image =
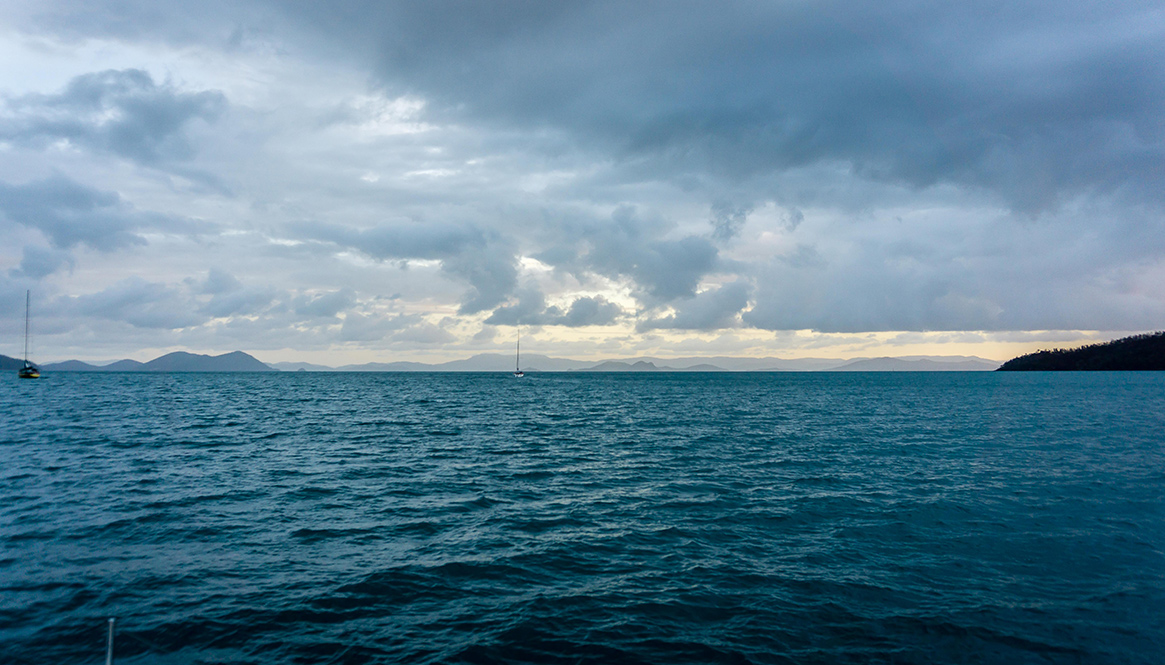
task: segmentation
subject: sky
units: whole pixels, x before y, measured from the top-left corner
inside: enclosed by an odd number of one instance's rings
[[[214,354],[242,349],[267,362],[439,361],[511,350],[520,325],[524,351],[560,357],[708,356],[845,357],[972,354],[993,359],[1165,328],[1165,4],[1141,1],[928,3],[913,1],[419,2],[0,0],[0,354],[22,355],[25,292],[32,291],[35,360],[151,358],[173,349]]]

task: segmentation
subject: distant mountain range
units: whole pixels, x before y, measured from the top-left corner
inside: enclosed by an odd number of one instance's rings
[[[691,357],[665,359],[650,357],[610,360],[599,362],[559,358],[533,354],[523,356],[523,370],[528,371],[648,372],[819,371],[990,371],[999,367],[999,362],[976,357],[958,356],[912,356],[893,358],[828,359],[822,358],[784,359],[777,358]],[[263,363],[247,353],[237,351],[216,356],[174,352],[144,363],[128,359],[100,365],[74,360],[41,365],[43,372],[186,372],[327,371],[356,372],[415,371],[462,372],[504,372],[513,370],[513,357],[505,354],[480,354],[466,359],[434,364],[411,362],[369,363],[334,367],[300,362]],[[22,361],[0,355],[0,370],[14,371],[22,365]]]
[[[525,371],[584,371],[599,372],[706,371],[984,371],[994,370],[1000,365],[998,361],[966,356],[917,356],[871,359],[866,358],[846,359],[805,358],[801,359],[717,357],[687,357],[666,359],[646,357],[596,362],[552,357],[534,354],[524,355],[522,364]],[[365,372],[388,371],[512,371],[514,356],[499,354],[479,354],[471,358],[435,364],[411,362],[371,363],[331,367],[315,364],[292,362],[271,363],[272,367],[286,371],[348,371]],[[865,367],[851,365],[867,363]]]
[[[265,372],[278,371],[240,350],[234,352],[215,356],[177,352],[170,353],[144,363],[133,360],[121,360],[105,365],[95,365],[76,360],[45,364],[40,368],[46,372]]]
[[[1018,357],[1008,361],[999,367],[999,371],[1088,371],[1165,370],[1165,331],[1151,334],[1137,335],[1099,344],[1095,344],[1068,350],[1046,350]]]
[[[587,361],[533,354],[523,356],[523,370],[530,372],[548,371],[627,372],[842,371],[846,372],[893,371],[922,372],[934,371],[1049,370],[1165,370],[1165,331],[1130,337],[1076,349],[1043,351],[1018,357],[1004,363],[973,356],[914,356],[840,359],[814,358],[784,359],[779,358],[687,357],[664,359],[652,357]],[[127,359],[99,365],[76,360],[45,364],[40,367],[45,373],[60,372],[262,372],[281,371],[400,372],[419,371],[442,372],[504,372],[513,370],[513,356],[506,354],[481,354],[465,359],[433,364],[414,362],[369,363],[334,367],[300,362],[263,363],[247,353],[236,351],[216,356],[178,352],[170,353],[144,363]],[[22,360],[0,354],[0,371],[17,371],[23,364]]]
[[[829,371],[910,371],[915,372],[924,371],[990,371],[999,367],[1000,363],[979,358],[956,360],[925,358],[912,359],[887,357],[851,361]]]

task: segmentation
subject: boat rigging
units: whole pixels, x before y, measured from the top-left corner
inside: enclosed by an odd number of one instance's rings
[[[30,291],[26,291],[26,311],[25,334],[24,357],[23,365],[18,371],[18,377],[30,379],[40,377],[40,369],[30,362],[29,357],[30,319]]]
[[[520,368],[520,327],[517,332],[516,350],[515,367],[514,376],[519,378],[524,376],[524,372]]]

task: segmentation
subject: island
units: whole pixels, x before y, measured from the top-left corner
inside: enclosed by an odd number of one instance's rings
[[[997,371],[1134,371],[1165,370],[1165,331],[1155,333],[1143,334],[1067,350],[1043,350],[1008,360]]]
[[[51,372],[272,372],[276,370],[246,353],[239,351],[214,356],[184,352],[173,352],[143,363],[135,360],[125,359],[104,365],[95,365],[77,360],[71,360],[43,365],[45,370]]]

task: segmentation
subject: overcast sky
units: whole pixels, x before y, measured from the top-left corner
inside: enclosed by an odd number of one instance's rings
[[[0,354],[21,355],[25,290],[33,291],[36,360],[150,358],[168,350],[247,351],[266,361],[348,362],[449,359],[512,348],[517,323],[530,352],[585,358],[655,355],[852,356],[970,353],[1002,359],[1021,351],[1165,327],[1165,6],[1156,2],[683,2],[322,2],[38,0],[0,3]]]

